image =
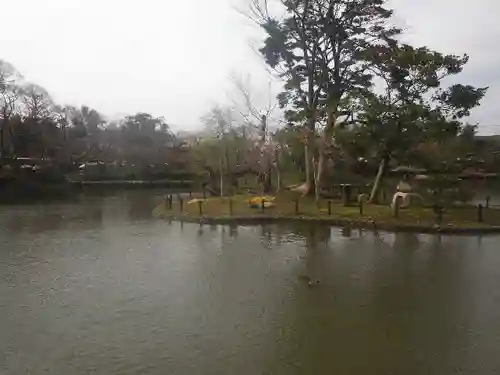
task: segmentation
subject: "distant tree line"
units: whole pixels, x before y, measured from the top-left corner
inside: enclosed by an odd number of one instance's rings
[[[174,163],[175,156],[171,151],[176,144],[176,139],[164,118],[141,112],[115,121],[107,121],[97,110],[84,106],[79,107],[56,104],[46,89],[28,81],[8,62],[0,60],[0,154],[1,160],[24,157],[39,158],[49,158],[60,164],[73,164],[77,162],[94,161],[129,163],[140,165]]]
[[[255,174],[264,192],[269,191],[273,181],[279,190],[284,176],[291,174],[298,176],[302,182],[299,191],[318,197],[344,171],[372,179],[370,201],[376,202],[381,187],[392,166],[409,165],[443,173],[458,172],[465,168],[498,169],[499,157],[495,143],[476,137],[477,125],[466,123],[471,111],[478,106],[489,88],[456,83],[469,59],[467,55],[444,54],[424,46],[414,46],[402,42],[403,31],[392,24],[393,11],[386,0],[275,0],[271,11],[268,0],[251,0],[248,15],[265,34],[259,51],[272,74],[279,79],[283,90],[264,104],[252,91],[247,82],[235,80],[236,91],[231,104],[214,106],[201,120],[206,134],[190,146],[187,161],[191,170],[208,175],[221,194],[245,171]],[[164,119],[145,113],[140,113],[109,123],[96,111],[87,107],[58,106],[43,88],[28,82],[7,62],[0,62],[0,150],[2,157],[19,156],[51,157],[61,161],[87,160],[124,161],[145,165],[165,162],[170,163],[183,153],[172,153],[172,146],[176,141]]]

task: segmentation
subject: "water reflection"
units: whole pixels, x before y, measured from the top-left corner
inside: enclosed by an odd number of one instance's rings
[[[341,233],[343,237],[347,237],[347,238],[351,237],[352,233],[352,229],[349,227],[344,227],[346,228],[342,228]]]
[[[128,208],[128,215],[131,220],[139,220],[150,219],[152,210],[151,207],[154,207],[159,203],[160,199],[153,194],[152,195],[142,194],[125,194],[123,197],[123,202]]]
[[[75,373],[116,374],[279,374],[440,374],[468,373],[496,374],[500,364],[497,350],[500,334],[500,254],[496,237],[458,237],[384,233],[297,223],[248,227],[191,224],[151,219],[150,213],[158,197],[124,193],[113,196],[83,197],[82,201],[38,207],[19,206],[0,211],[0,329],[4,338],[0,342],[6,375],[49,373],[54,375]]]
[[[78,205],[73,208],[58,205],[54,205],[49,207],[38,206],[36,210],[24,207],[20,208],[15,207],[11,207],[9,212],[3,212],[1,220],[7,229],[13,233],[27,231],[34,233],[41,233],[59,230],[65,228],[72,230],[82,230],[95,229],[102,225],[103,215],[103,211],[102,206],[98,205],[82,206]]]
[[[286,342],[295,344],[287,347],[286,357],[295,358],[305,355],[312,361],[305,363],[295,363],[303,373],[325,373],[332,366],[342,373],[450,373],[465,366],[461,352],[471,344],[468,338],[468,328],[463,318],[471,313],[463,301],[472,297],[467,295],[467,287],[464,283],[463,257],[450,257],[446,252],[452,250],[432,242],[420,250],[431,255],[423,265],[415,252],[420,246],[419,237],[413,234],[395,234],[391,246],[386,246],[383,254],[367,258],[372,251],[363,246],[361,256],[368,267],[350,267],[349,263],[358,255],[359,251],[348,260],[336,257],[330,248],[324,228],[312,227],[305,239],[308,254],[304,259],[306,274],[320,276],[322,286],[312,294],[298,293],[291,324],[299,329],[290,334]],[[344,246],[354,253],[362,244],[345,242]],[[362,361],[353,360],[352,353],[362,352]],[[351,238],[347,230],[341,230],[341,236]],[[332,342],[332,337],[342,337],[342,340]],[[313,304],[320,309],[309,309]],[[346,361],[338,358],[352,358]],[[364,240],[358,235],[359,242]],[[332,246],[339,246],[338,242]]]
[[[105,221],[129,220],[133,221],[142,220],[150,220],[152,210],[158,203],[160,197],[154,194],[146,194],[138,192],[119,193],[112,196],[100,194],[85,196],[70,202],[28,206],[11,206],[2,210],[0,220],[12,233],[27,231],[34,233],[41,233],[60,230],[90,230],[97,229],[103,226]],[[123,214],[124,210],[128,213],[126,218]]]
[[[236,225],[230,225],[229,228],[229,234],[231,238],[237,238],[238,236],[238,226]]]

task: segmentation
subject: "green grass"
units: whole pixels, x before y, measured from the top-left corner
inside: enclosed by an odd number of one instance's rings
[[[312,198],[299,197],[296,193],[287,192],[276,195],[273,208],[250,208],[248,201],[257,195],[238,195],[220,198],[208,198],[202,202],[202,212],[200,216],[199,203],[183,202],[182,212],[180,202],[174,197],[171,210],[165,202],[155,209],[155,215],[162,217],[175,217],[191,220],[208,219],[228,221],[232,219],[236,220],[251,219],[255,221],[273,218],[278,219],[297,219],[322,221],[336,225],[349,225],[364,227],[376,227],[399,230],[409,229],[426,231],[430,230],[436,231],[436,215],[431,208],[420,207],[416,206],[400,210],[398,217],[394,217],[392,209],[389,205],[378,205],[364,204],[362,215],[358,205],[344,206],[342,202],[335,200],[331,201],[331,215],[328,211],[328,200],[321,200],[318,205]],[[500,225],[500,210],[491,208],[483,210],[483,222],[478,221],[478,208],[470,206],[448,208],[439,227],[454,230],[491,230]],[[299,202],[296,212],[296,202],[297,198]]]

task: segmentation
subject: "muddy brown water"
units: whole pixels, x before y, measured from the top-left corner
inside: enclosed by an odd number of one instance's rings
[[[151,210],[163,198],[151,191],[134,191],[102,196],[82,196],[76,201],[36,205],[0,207],[0,375],[40,374],[71,375],[258,374],[406,374],[500,374],[500,237],[461,237],[374,233],[304,225],[276,225],[256,227],[201,226],[152,219]]]

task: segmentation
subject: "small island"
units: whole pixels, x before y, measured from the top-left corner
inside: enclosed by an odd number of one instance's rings
[[[500,209],[482,206],[459,205],[438,210],[435,206],[417,205],[403,208],[380,204],[369,204],[364,202],[363,197],[357,202],[347,203],[339,199],[322,199],[317,202],[313,197],[301,196],[292,192],[283,192],[273,196],[247,195],[243,194],[223,197],[195,198],[176,196],[167,196],[164,202],[154,210],[154,215],[160,218],[198,223],[250,225],[274,222],[291,221],[301,221],[336,226],[374,230],[425,233],[469,234],[500,233]]]

